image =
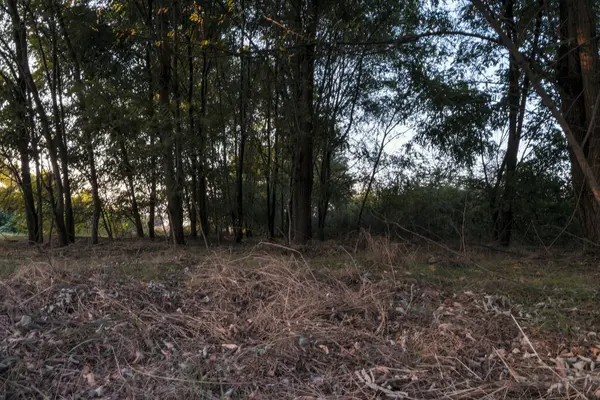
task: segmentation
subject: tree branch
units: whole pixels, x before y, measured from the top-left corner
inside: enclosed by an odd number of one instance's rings
[[[600,186],[586,158],[582,148],[578,142],[563,114],[542,86],[540,78],[534,73],[525,58],[518,50],[514,43],[503,31],[499,23],[486,8],[481,0],[471,0],[473,4],[481,13],[488,22],[499,35],[505,47],[509,50],[532,83],[536,91],[544,104],[551,112],[563,130],[567,138],[568,144],[572,151],[585,176],[587,183],[594,196],[595,200],[600,204]]]

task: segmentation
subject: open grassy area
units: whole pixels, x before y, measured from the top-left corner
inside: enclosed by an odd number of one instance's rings
[[[0,397],[30,399],[120,398],[203,399],[347,399],[408,398],[413,399],[596,398],[600,393],[600,337],[598,259],[581,253],[524,249],[509,253],[477,248],[460,253],[433,246],[397,243],[370,237],[347,243],[327,242],[296,250],[277,244],[257,243],[240,247],[216,247],[208,250],[196,245],[174,249],[165,243],[141,241],[105,243],[91,248],[81,241],[66,249],[41,249],[22,242],[2,242],[0,250]]]

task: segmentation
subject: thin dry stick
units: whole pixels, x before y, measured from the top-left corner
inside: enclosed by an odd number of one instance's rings
[[[509,373],[517,383],[521,383],[522,381],[522,377],[515,372],[507,363],[500,353],[498,351],[496,348],[493,348],[494,351],[499,358],[502,362],[509,372]]]
[[[535,349],[530,340],[512,313],[511,312],[511,317],[518,328],[520,332],[538,360],[540,364],[551,371],[555,375],[560,379],[563,379],[561,375],[548,365],[544,362]],[[577,394],[585,398],[582,393],[574,387],[573,388],[577,393]]]
[[[279,248],[287,250],[295,253],[299,255],[308,268],[308,264],[299,250],[294,249],[290,247],[284,246],[276,243],[264,242],[260,241],[255,247],[262,245],[270,246]]]

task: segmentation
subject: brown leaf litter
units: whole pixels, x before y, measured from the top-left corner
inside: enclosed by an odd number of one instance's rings
[[[334,271],[315,271],[300,257],[256,254],[233,261],[215,256],[205,264],[189,268],[179,280],[159,282],[140,280],[91,269],[88,273],[73,274],[41,264],[0,283],[0,397],[10,399],[56,398],[61,399],[178,399],[189,398],[212,399],[393,399],[575,399],[594,398],[599,392],[600,341],[592,331],[573,344],[559,337],[543,337],[528,328],[537,315],[501,297],[475,293],[443,293],[433,288],[365,275],[353,265]]]

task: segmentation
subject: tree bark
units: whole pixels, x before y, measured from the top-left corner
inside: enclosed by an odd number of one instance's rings
[[[162,7],[158,12],[158,17],[160,37],[159,55],[160,71],[158,83],[159,83],[159,103],[162,113],[161,143],[164,173],[165,188],[167,193],[167,204],[171,224],[170,228],[173,238],[175,244],[185,244],[183,225],[183,218],[182,197],[181,188],[178,182],[176,159],[173,153],[174,142],[173,137],[172,111],[170,104],[170,99],[172,79],[171,63],[172,57],[172,53],[170,41],[168,34],[170,28],[169,7]]]
[[[595,103],[598,99],[599,83],[598,70],[599,64],[596,40],[595,10],[589,0],[581,0],[569,1],[564,0],[560,2],[561,40],[561,46],[559,50],[558,80],[563,104],[561,108],[569,110],[566,117],[576,139],[581,145],[586,159],[596,178],[599,179],[600,149],[600,135],[599,122],[594,114]],[[600,243],[600,205],[594,195],[593,191],[586,184],[586,179],[583,169],[571,150],[571,166],[573,181],[573,189],[576,195],[581,191],[578,204],[578,210],[579,218],[585,237],[595,243]],[[588,129],[591,134],[586,141]]]
[[[190,138],[194,137],[196,133],[195,119],[194,92],[194,87],[195,83],[194,78],[194,61],[192,43],[192,39],[190,35],[187,35],[187,54],[188,76],[188,91],[187,95],[189,132]],[[198,163],[198,159],[196,150],[192,150],[191,159],[191,169],[190,173],[191,177],[191,187],[189,191],[190,204],[189,208],[190,222],[190,235],[193,239],[197,237],[197,199],[198,187],[197,183]]]
[[[49,119],[45,112],[43,104],[37,87],[31,73],[28,56],[26,37],[26,28],[24,23],[20,18],[16,0],[8,0],[7,3],[14,33],[14,37],[19,39],[15,43],[15,50],[17,57],[18,71],[24,78],[28,89],[32,96],[35,105],[36,111],[40,119],[42,133],[45,139],[52,168],[56,187],[57,197],[56,201],[52,201],[53,207],[53,211],[56,222],[59,246],[65,246],[69,244],[65,223],[63,182],[61,180],[61,173],[58,162],[57,147],[56,142],[52,136]]]
[[[203,61],[202,66],[200,100],[200,122],[198,127],[199,149],[200,159],[198,163],[198,176],[197,178],[198,184],[196,196],[197,200],[197,207],[198,219],[200,223],[200,227],[205,237],[209,235],[208,212],[207,186],[206,179],[206,154],[207,150],[206,146],[208,139],[207,121],[208,81],[208,75],[211,67],[211,63],[207,55],[206,49],[203,49],[202,56]]]
[[[87,106],[84,92],[85,86],[83,82],[80,64],[78,57],[74,50],[60,9],[57,4],[53,3],[58,20],[74,69],[74,76],[75,82],[79,89],[77,93],[81,123],[90,172],[90,181],[93,206],[93,213],[91,229],[91,237],[90,239],[92,244],[97,244],[99,240],[99,231],[98,231],[100,216],[102,208],[99,192],[98,181],[92,135],[91,128],[86,113]],[[74,221],[71,233],[72,237],[71,240],[74,240]]]
[[[331,192],[329,187],[331,178],[331,166],[333,151],[329,144],[329,140],[325,139],[326,143],[324,146],[321,161],[321,165],[319,177],[320,187],[320,195],[318,207],[318,224],[317,231],[319,240],[324,241],[325,239],[325,224],[328,211]]]
[[[295,95],[296,105],[295,126],[296,132],[293,143],[292,176],[291,201],[291,241],[296,244],[303,244],[310,240],[312,233],[312,197],[313,175],[314,111],[315,40],[316,36],[319,0],[308,0],[305,5],[302,1],[296,3],[295,28],[304,33],[299,40],[294,66],[295,78]]]
[[[19,70],[16,83],[13,88],[16,111],[16,118],[17,122],[15,127],[17,148],[20,158],[20,177],[19,182],[23,197],[24,202],[28,235],[29,242],[35,242],[39,241],[39,232],[40,228],[34,199],[30,168],[30,152],[29,147],[31,140],[28,130],[28,125],[27,110],[28,106],[27,95],[27,85],[25,76],[22,70]],[[22,37],[23,31],[19,29],[17,25],[13,25],[13,39],[15,43],[21,42],[25,42],[26,38]],[[18,54],[17,53],[18,64],[23,64],[24,60],[22,58],[27,56],[23,52],[23,46],[17,46]],[[33,125],[30,130],[33,132]]]
[[[560,4],[561,28],[561,46],[559,47],[558,82],[563,102],[563,110],[570,110],[566,115],[561,112],[541,84],[539,77],[532,70],[528,63],[512,41],[502,30],[501,26],[480,0],[471,0],[477,9],[481,12],[500,37],[503,43],[511,52],[532,83],[542,101],[560,125],[567,139],[571,156],[573,182],[576,189],[578,184],[583,192],[579,204],[580,219],[586,238],[596,244],[600,239],[599,214],[600,208],[600,186],[598,179],[597,165],[600,151],[598,140],[600,135],[595,125],[595,112],[588,113],[586,118],[586,106],[592,103],[592,93],[597,90],[596,68],[591,67],[598,64],[596,43],[592,39],[595,25],[591,5],[588,0],[577,0],[573,2],[563,0]],[[583,44],[578,51],[573,50],[571,41],[574,39]],[[590,143],[586,141],[585,125],[589,125]],[[579,63],[584,60],[584,69]],[[586,75],[586,79],[582,79],[582,75]],[[584,87],[584,82],[590,85]],[[578,96],[583,92],[585,96]],[[574,107],[567,107],[570,103]],[[595,52],[589,50],[596,48]]]
[[[240,127],[240,136],[236,168],[236,215],[234,229],[234,234],[236,243],[241,243],[243,236],[244,210],[243,201],[244,160],[247,131],[247,120],[246,116],[247,108],[247,94],[248,79],[247,70],[249,61],[243,53],[240,58],[240,95],[239,99],[240,115],[239,119]],[[245,27],[246,21],[245,17],[244,0],[241,1],[241,8],[243,13],[241,31],[241,47],[244,48],[245,32]]]
[[[519,85],[520,77],[520,69],[513,55],[509,53],[508,88],[509,127],[507,148],[506,153],[504,189],[501,199],[497,226],[497,230],[500,243],[504,246],[508,246],[510,242],[513,225],[513,206],[515,191],[515,176],[518,156],[518,152],[521,136],[518,130],[518,125],[520,106],[520,89]],[[507,35],[514,43],[518,42],[516,25],[514,19],[514,4],[513,0],[504,0],[504,6],[505,10],[504,17],[504,22],[506,26]]]
[[[126,142],[119,131],[117,140],[118,140],[121,153],[125,176],[126,178],[130,195],[132,210],[134,221],[136,228],[136,234],[138,238],[144,238],[144,231],[137,200],[135,193],[134,175],[134,171],[129,159],[129,155],[125,143]]]
[[[147,114],[150,124],[149,131],[150,143],[149,147],[150,153],[150,163],[149,170],[150,189],[148,209],[148,220],[147,224],[148,230],[148,234],[151,239],[155,239],[155,219],[157,199],[157,181],[158,177],[157,170],[157,158],[155,146],[155,139],[157,135],[154,106],[154,93],[155,85],[151,57],[151,44],[146,44],[145,65],[148,82],[148,91]],[[148,27],[152,27],[152,2],[148,2],[150,10],[148,14],[146,22]]]

